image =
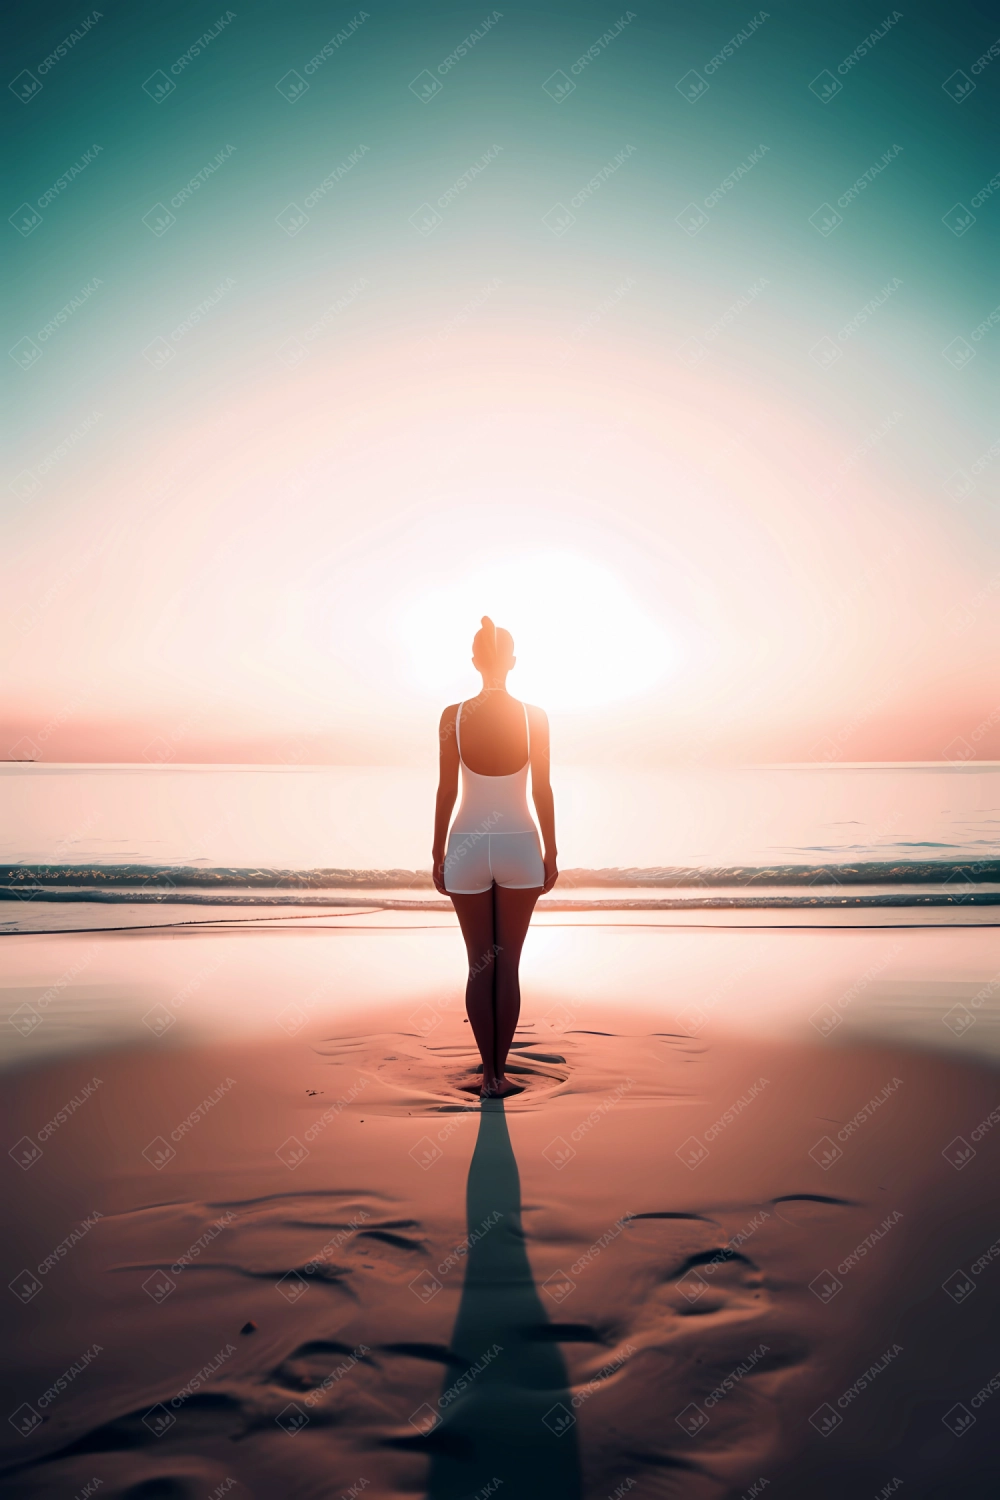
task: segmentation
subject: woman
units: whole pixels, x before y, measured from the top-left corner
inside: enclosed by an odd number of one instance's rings
[[[553,800],[549,777],[549,729],[545,711],[519,703],[506,690],[506,676],[515,664],[512,636],[485,617],[474,639],[472,661],[483,680],[483,691],[475,698],[445,708],[440,721],[440,778],[437,796],[433,854],[435,889],[452,897],[468,952],[467,1012],[483,1062],[482,1082],[465,1087],[487,1099],[521,1092],[503,1073],[520,1011],[518,968],[522,946],[538,896],[552,888],[557,877]],[[527,804],[526,793],[529,767],[534,801],[544,841],[544,857]],[[449,820],[457,796],[459,766],[462,771],[462,801],[445,849]]]

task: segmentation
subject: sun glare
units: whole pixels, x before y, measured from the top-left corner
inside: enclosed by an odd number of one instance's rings
[[[633,697],[654,686],[675,668],[680,652],[661,625],[645,611],[616,574],[599,563],[570,552],[550,551],[487,565],[409,603],[399,620],[401,640],[409,656],[407,676],[432,693],[448,695],[470,691],[471,639],[484,613],[513,634],[517,663],[508,683],[513,694],[552,710],[588,709]]]

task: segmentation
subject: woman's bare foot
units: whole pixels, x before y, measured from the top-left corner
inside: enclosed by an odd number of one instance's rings
[[[474,1075],[469,1080],[461,1082],[456,1085],[459,1090],[477,1096],[481,1094],[482,1086],[482,1081],[480,1075]]]
[[[484,1079],[481,1086],[480,1098],[503,1098],[524,1091],[523,1086],[512,1082],[502,1075],[500,1077],[488,1080]]]

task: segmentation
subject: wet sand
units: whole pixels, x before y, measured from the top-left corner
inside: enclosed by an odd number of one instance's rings
[[[1000,1474],[996,1327],[1000,1298],[996,1188],[1000,1151],[1000,1079],[992,1067],[904,1047],[687,1028],[629,1003],[609,970],[588,992],[527,994],[514,1065],[523,1094],[481,1107],[461,1091],[477,1060],[453,994],[429,1023],[426,977],[414,972],[406,1002],[381,996],[310,1017],[295,1034],[163,1040],[37,1062],[8,1078],[9,1202],[6,1407],[4,1495],[172,1497],[433,1497],[700,1497],[868,1495],[992,1497]],[[758,969],[743,998],[766,1009],[769,974]],[[370,933],[369,946],[401,940]]]

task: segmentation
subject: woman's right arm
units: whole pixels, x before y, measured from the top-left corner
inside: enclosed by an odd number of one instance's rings
[[[447,894],[444,882],[444,860],[448,829],[458,790],[459,757],[455,733],[457,704],[446,708],[442,714],[439,726],[439,782],[436,801],[432,862],[434,884],[439,893]]]
[[[531,728],[531,772],[532,794],[542,835],[544,873],[543,894],[552,889],[558,876],[554,815],[554,801],[550,781],[550,741],[547,715],[540,709],[532,707],[529,711]]]

